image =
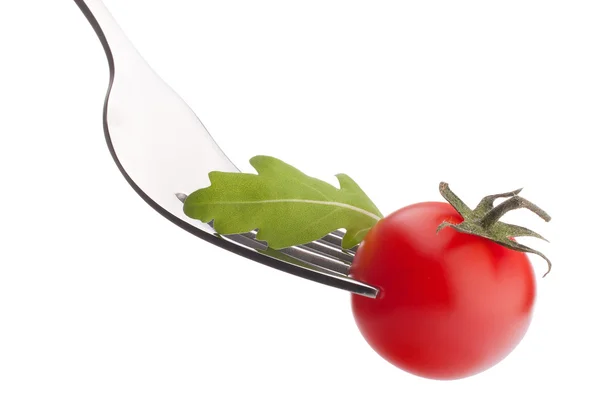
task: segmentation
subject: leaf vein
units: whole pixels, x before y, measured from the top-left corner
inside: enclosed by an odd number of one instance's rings
[[[301,199],[276,199],[271,200],[242,201],[213,201],[203,203],[205,204],[212,204],[216,205],[218,204],[222,205],[229,204],[246,204],[281,203],[303,203],[323,205],[344,208],[351,210],[355,212],[360,213],[369,217],[375,220],[375,221],[379,221],[381,218],[377,215],[361,208],[347,204],[338,202],[328,201],[311,200]]]

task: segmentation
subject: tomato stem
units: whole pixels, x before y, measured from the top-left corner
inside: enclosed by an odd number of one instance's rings
[[[550,215],[536,205],[518,195],[522,189],[518,189],[510,192],[486,196],[482,199],[475,209],[471,210],[449,187],[448,183],[442,182],[439,186],[440,193],[455,209],[463,218],[463,222],[456,224],[444,222],[438,226],[437,232],[447,227],[451,227],[461,232],[479,236],[493,241],[503,246],[516,251],[532,253],[542,257],[548,264],[548,269],[544,276],[550,272],[552,264],[546,256],[538,251],[516,242],[514,238],[527,236],[545,240],[542,236],[527,228],[500,222],[500,218],[510,211],[522,208],[528,209],[548,223],[551,219]],[[494,201],[501,198],[509,198],[498,205],[494,207]]]

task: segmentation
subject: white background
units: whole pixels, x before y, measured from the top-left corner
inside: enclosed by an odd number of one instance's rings
[[[343,171],[354,178],[386,214],[415,201],[440,200],[436,184],[444,179],[472,206],[485,194],[525,187],[523,195],[551,213],[553,220],[549,225],[520,210],[506,219],[528,225],[551,239],[549,244],[528,240],[554,260],[554,270],[546,279],[543,259],[531,258],[540,280],[535,318],[526,338],[506,360],[484,373],[461,381],[439,382],[414,377],[387,364],[368,347],[354,325],[347,294],[252,263],[214,247],[177,228],[147,206],[128,186],[111,160],[102,134],[101,113],[108,76],[105,56],[90,26],[72,1],[31,1],[0,4],[0,216],[0,399],[456,399],[597,398],[599,281],[598,238],[598,136],[600,129],[600,7],[596,1],[269,1],[105,0],[108,7],[155,70],[188,102],[235,163],[248,170],[247,160],[258,153],[276,156],[323,180]]]

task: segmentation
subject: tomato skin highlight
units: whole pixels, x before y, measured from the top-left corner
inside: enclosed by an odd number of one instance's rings
[[[403,208],[381,220],[372,228],[359,247],[349,274],[354,278],[380,288],[380,295],[375,299],[352,294],[352,311],[359,330],[365,339],[378,354],[394,365],[417,376],[441,380],[461,379],[482,372],[504,359],[521,341],[530,325],[536,296],[535,277],[529,260],[525,254],[508,249],[487,239],[458,232],[451,228],[446,228],[436,233],[438,225],[445,221],[457,223],[463,219],[448,203],[424,202]]]

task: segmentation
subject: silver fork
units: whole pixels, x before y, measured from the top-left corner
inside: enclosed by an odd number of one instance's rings
[[[148,65],[129,41],[101,0],[74,0],[95,31],[105,51],[109,66],[109,85],[104,105],[103,120],[106,141],[114,161],[128,183],[150,206],[173,223],[200,238],[243,257],[300,277],[354,293],[373,298],[377,297],[378,289],[349,277],[349,271],[356,249],[342,251],[341,244],[342,232],[336,231],[314,242],[277,251],[267,247],[265,243],[256,239],[256,232],[224,236],[217,234],[212,225],[188,218],[184,213],[182,205],[187,193],[209,185],[208,172],[215,170],[229,172],[240,172],[218,146],[196,115],[185,103]]]

